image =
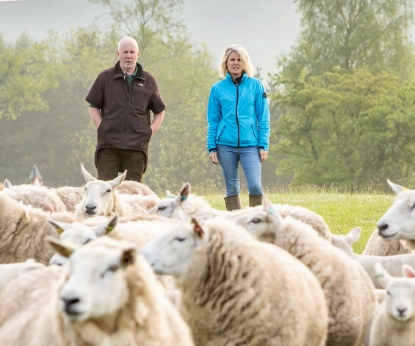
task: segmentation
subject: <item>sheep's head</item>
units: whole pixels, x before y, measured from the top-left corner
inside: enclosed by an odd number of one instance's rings
[[[386,240],[402,239],[415,240],[415,190],[406,189],[402,186],[395,184],[388,180],[388,183],[397,195],[393,204],[377,222],[377,226],[379,231],[379,235]]]
[[[48,238],[49,243],[62,255],[69,258],[69,273],[67,279],[60,292],[60,304],[62,313],[72,322],[81,321],[89,319],[96,320],[102,320],[115,313],[126,304],[129,295],[128,286],[125,277],[125,271],[127,267],[134,264],[136,259],[136,248],[129,244],[120,243],[114,240],[101,238],[82,247],[77,247],[72,244],[62,242],[53,238]]]
[[[167,191],[167,197],[162,200],[147,212],[150,214],[157,214],[164,217],[168,218],[172,218],[176,215],[176,219],[177,218],[185,221],[185,217],[179,213],[179,216],[175,214],[181,205],[182,203],[186,201],[190,193],[190,184],[186,182],[182,187],[177,195],[174,195]]]
[[[385,299],[385,305],[387,313],[393,318],[398,321],[406,321],[414,317],[415,311],[415,270],[406,264],[402,266],[403,277],[393,277],[384,269],[380,263],[375,264],[375,274],[377,279],[383,288],[387,291],[387,295]]]

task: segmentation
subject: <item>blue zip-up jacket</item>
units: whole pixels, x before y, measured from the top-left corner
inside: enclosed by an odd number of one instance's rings
[[[244,74],[238,86],[232,80],[231,74],[227,73],[226,78],[216,83],[212,86],[208,102],[207,111],[207,148],[209,152],[216,151],[216,144],[235,147],[257,147],[268,151],[269,147],[270,123],[269,107],[266,96],[265,90],[260,80],[256,78],[251,78]]]

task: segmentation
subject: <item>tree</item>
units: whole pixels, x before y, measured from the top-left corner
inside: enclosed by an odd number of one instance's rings
[[[280,60],[281,72],[283,76],[295,79],[299,77],[301,70],[306,69],[310,75],[319,75],[331,70],[334,66],[350,70],[356,68],[365,68],[375,73],[383,70],[396,75],[405,81],[414,81],[415,74],[414,65],[414,50],[408,32],[413,22],[413,0],[296,0],[298,11],[302,17],[301,23],[302,29],[301,34],[291,52]]]
[[[319,76],[308,77],[304,74],[288,88],[274,95],[274,101],[286,111],[279,120],[276,134],[278,141],[276,151],[282,156],[279,167],[280,173],[294,175],[293,184],[312,184],[323,185],[332,184],[360,186],[379,180],[383,182],[388,178],[394,180],[415,179],[415,148],[412,129],[415,125],[415,84],[399,85],[397,77],[384,72],[376,75],[364,69],[357,69],[349,73],[344,70],[338,69]]]
[[[22,34],[14,45],[6,43],[0,34],[0,58],[2,62],[0,65],[0,118],[12,119],[15,120],[25,111],[46,111],[48,107],[42,95],[44,91],[53,86],[56,85],[57,79],[55,75],[56,70],[54,65],[50,62],[46,64],[47,58],[45,51],[45,46],[31,40],[26,34]]]
[[[112,18],[112,27],[116,30],[134,38],[138,41],[141,53],[144,53],[149,45],[161,40],[169,40],[183,34],[184,26],[180,21],[175,18],[175,14],[180,13],[183,0],[130,0],[128,3],[119,1],[109,0],[88,0],[93,3],[101,3],[110,8],[109,16]]]

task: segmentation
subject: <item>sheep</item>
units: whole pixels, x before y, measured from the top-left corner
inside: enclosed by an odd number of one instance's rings
[[[33,259],[29,259],[24,262],[4,264],[0,264],[0,293],[10,281],[32,270],[38,269],[44,267],[44,265],[33,260]]]
[[[13,185],[7,178],[4,182],[4,187],[3,192],[17,201],[21,202],[28,205],[50,212],[60,212],[68,210],[65,205],[59,197],[52,191],[45,186],[21,185]]]
[[[125,180],[118,186],[117,190],[120,194],[135,195],[147,196],[156,195],[154,191],[152,190],[147,186],[146,185],[136,181],[129,181]]]
[[[97,345],[103,346],[116,345],[130,345],[189,346],[193,345],[190,329],[183,320],[178,312],[164,296],[157,284],[153,271],[146,261],[131,244],[120,242],[107,238],[101,238],[76,249],[73,244],[67,244],[51,238],[47,240],[61,254],[69,257],[69,265],[64,267],[52,266],[33,275],[28,273],[10,283],[0,295],[0,340],[7,345]]]
[[[118,188],[117,187],[118,198],[125,204],[129,204],[134,211],[139,214],[144,214],[149,210],[155,206],[160,200],[158,196],[154,194],[152,195],[138,195],[122,194],[118,192]]]
[[[144,216],[140,221],[128,222],[118,222],[118,217],[117,214],[109,218],[103,217],[99,217],[88,219],[81,223],[78,222],[68,223],[59,222],[51,219],[48,220],[60,235],[59,240],[66,242],[70,242],[79,245],[83,245],[102,236],[106,236],[118,240],[127,241],[133,244],[138,248],[150,241],[176,227],[179,222],[178,220],[168,219],[156,216]],[[175,280],[171,277],[165,275],[158,277],[160,285],[165,289],[166,293],[176,289]],[[50,258],[49,265],[65,265],[68,259],[57,253]],[[167,295],[175,304],[177,297],[172,293]]]
[[[314,276],[302,263],[286,252],[274,246],[257,241],[247,232],[231,220],[217,218],[206,221],[202,227],[196,219],[192,218],[191,222],[181,224],[174,230],[144,245],[140,250],[153,268],[156,274],[175,276],[181,296],[179,303],[182,315],[191,328],[196,345],[214,346],[235,345],[277,345],[281,346],[324,345],[327,332],[327,310],[322,289]]]
[[[83,187],[61,186],[62,187],[54,188],[49,189],[54,192],[60,199],[64,204],[66,208],[66,210],[70,212],[74,212],[75,210],[76,205],[80,203],[84,197],[85,195],[85,188]]]
[[[178,220],[168,219],[159,217],[145,216],[139,221],[120,222],[117,214],[110,217],[97,217],[88,219],[82,222],[65,223],[54,220],[50,218],[48,220],[59,235],[60,241],[70,242],[79,245],[85,244],[102,236],[107,236],[114,239],[127,241],[134,244],[138,247],[176,227],[179,222]],[[65,265],[66,259],[56,253],[50,260],[49,264]]]
[[[387,241],[382,238],[379,234],[378,229],[375,229],[371,234],[367,242],[363,251],[363,254],[368,255],[389,256],[394,255],[405,254],[410,253],[410,250],[406,248],[404,244],[398,239]]]
[[[261,206],[257,207],[249,207],[238,210],[230,211],[218,210],[211,207],[207,201],[202,197],[190,193],[190,184],[186,182],[175,197],[170,193],[147,213],[156,214],[170,218],[175,218],[184,221],[186,221],[192,217],[198,218],[199,222],[203,222],[214,217],[224,217],[230,219],[234,219],[252,210],[260,210]],[[274,207],[282,217],[289,215],[311,225],[323,239],[330,240],[330,231],[328,226],[322,217],[314,212],[304,207],[287,205],[274,204]]]
[[[88,217],[92,217],[101,215],[108,216],[116,212],[121,217],[127,217],[133,213],[129,205],[121,202],[115,190],[126,177],[127,171],[110,181],[99,180],[95,178],[81,165],[81,171],[86,181],[85,190],[86,191],[84,199],[76,206],[74,214],[77,219],[81,220]]]
[[[367,331],[366,346],[383,346],[388,345],[393,346],[397,345],[402,346],[415,346],[415,340],[414,336],[415,332],[415,271],[410,267],[406,265],[402,266],[403,277],[396,278],[390,275],[387,270],[379,263],[375,266],[377,278],[380,284],[386,289],[387,294],[382,304],[374,311],[371,322],[368,326]]]
[[[361,227],[353,228],[347,235],[331,235],[331,244],[338,248],[355,260],[361,265],[369,275],[376,288],[382,288],[376,277],[375,270],[375,264],[379,262],[392,276],[398,277],[402,275],[402,265],[407,264],[414,268],[415,268],[415,255],[411,253],[407,254],[394,255],[390,256],[379,256],[359,254],[354,253],[351,245],[360,238],[361,232]]]
[[[364,339],[365,327],[376,305],[375,288],[368,275],[358,263],[331,245],[328,241],[321,239],[311,226],[289,216],[283,218],[276,212],[268,199],[263,195],[263,210],[254,212],[235,221],[244,227],[258,239],[270,242],[285,250],[305,264],[319,281],[324,292],[328,308],[329,319],[328,332],[326,345],[351,345],[360,346]]]
[[[415,250],[415,213],[414,209],[415,201],[415,190],[411,190],[387,180],[388,183],[393,190],[397,195],[392,206],[380,218],[377,223],[377,226],[379,230],[379,235],[387,241],[400,240],[407,249],[411,250]]]
[[[56,220],[64,222],[73,222],[74,218],[72,214],[64,212],[50,214],[39,209],[24,205],[16,201],[2,191],[0,193],[0,263],[10,263],[23,262],[32,257],[36,261],[44,264],[48,263],[50,258],[53,254],[53,250],[45,244],[44,240],[47,235],[58,238],[57,232],[52,228],[47,220],[48,217],[53,216]]]

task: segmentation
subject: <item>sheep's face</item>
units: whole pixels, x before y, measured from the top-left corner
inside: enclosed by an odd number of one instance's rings
[[[108,182],[97,180],[86,183],[85,188],[85,196],[84,200],[83,209],[85,216],[89,217],[97,215],[106,215],[110,214],[113,210],[114,206],[114,190],[111,184]]]
[[[273,226],[272,222],[265,211],[254,211],[246,215],[242,215],[235,220],[236,223],[242,226],[252,235],[257,239],[266,242],[275,242],[276,235],[276,231]]]
[[[377,224],[379,231],[379,235],[383,237],[385,240],[402,239],[415,240],[415,190],[404,190],[398,194],[393,204],[379,220]]]
[[[184,223],[172,231],[148,243],[141,248],[141,252],[152,267],[156,274],[163,275],[171,275],[179,277],[186,272],[192,257],[204,238],[194,230],[194,226],[191,224],[184,224]]]
[[[386,289],[387,295],[385,300],[386,306],[387,311],[390,316],[399,321],[406,321],[414,317],[415,307],[415,286],[414,279],[402,278],[396,278],[390,282]]]
[[[148,214],[157,214],[164,217],[168,218],[172,217],[174,212],[180,205],[180,201],[175,198],[163,198],[159,203],[149,210]]]
[[[62,311],[72,322],[90,319],[98,320],[103,319],[113,314],[125,304],[128,298],[128,290],[124,275],[126,265],[133,263],[135,258],[134,256],[135,252],[134,248],[122,250],[123,249],[110,249],[102,246],[98,246],[91,248],[87,246],[78,249],[69,257],[69,274],[67,280],[60,293]]]

